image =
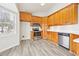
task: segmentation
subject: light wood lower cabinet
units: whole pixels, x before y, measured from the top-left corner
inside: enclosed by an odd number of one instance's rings
[[[31,38],[33,42],[34,40],[34,33],[35,32],[31,31]]]
[[[79,43],[77,43],[73,42],[74,39],[79,38],[79,35],[74,34],[70,34],[70,51],[74,54],[79,56]],[[48,36],[48,40],[49,40],[58,45],[58,33],[56,32],[47,31]]]
[[[79,44],[72,41],[75,40],[73,39],[79,38],[79,35],[74,34],[70,34],[70,51],[74,53],[75,55],[79,55]]]
[[[48,36],[48,40],[52,41],[52,32],[48,31],[47,34]]]
[[[47,32],[48,36],[48,40],[52,41],[53,43],[58,44],[58,33],[57,32],[53,32],[49,31]]]
[[[52,37],[52,41],[57,44],[58,44],[58,33],[56,32],[52,32],[52,36],[50,37]]]
[[[79,43],[75,43],[76,47],[76,52],[75,52],[78,57],[79,55]]]
[[[49,31],[45,32],[46,31],[42,32],[44,31],[41,32],[42,39],[43,39],[47,38],[48,40],[53,42],[54,44],[58,45],[58,32],[53,32]],[[70,51],[74,54],[78,56],[79,56],[79,43],[77,43],[73,42],[74,39],[79,38],[79,35],[74,34],[70,34]],[[31,36],[32,34],[32,39],[34,39],[33,32],[32,32]]]
[[[42,39],[47,39],[47,28],[48,28],[47,24],[41,24],[42,34]]]
[[[76,54],[74,55],[79,56],[79,43],[75,43],[74,41],[73,47],[73,51],[72,49],[73,54]]]

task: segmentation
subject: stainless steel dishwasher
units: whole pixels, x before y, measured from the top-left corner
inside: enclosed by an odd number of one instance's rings
[[[70,34],[68,33],[58,33],[59,41],[59,45],[68,49],[69,49],[70,45],[70,39],[69,41]]]

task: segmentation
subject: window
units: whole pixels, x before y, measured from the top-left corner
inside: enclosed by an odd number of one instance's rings
[[[15,30],[15,24],[16,16],[15,18],[16,14],[15,13],[11,11],[4,8],[5,7],[0,7],[0,33],[5,33],[10,32],[14,30]]]

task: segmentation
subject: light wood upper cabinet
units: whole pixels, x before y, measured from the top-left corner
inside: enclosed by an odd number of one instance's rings
[[[72,7],[73,11],[72,9],[73,14],[71,14],[72,20],[72,24],[76,23],[75,24],[79,21],[77,20],[78,18],[78,4],[74,4]]]
[[[41,24],[47,24],[47,19],[49,18],[45,17],[42,17]]]
[[[66,11],[66,15],[65,15],[66,16],[66,19],[65,19],[65,24],[76,24],[78,19],[77,18],[79,18],[77,17],[78,11],[77,11],[78,10],[78,7],[77,6],[78,6],[77,4],[71,4],[70,6],[68,6],[68,8],[65,8]],[[67,15],[67,16],[66,15]]]
[[[61,25],[61,16],[60,13],[56,13],[55,20],[54,24],[56,21],[56,25]],[[60,20],[58,20],[59,18]]]
[[[26,22],[31,21],[32,15],[30,13],[24,12],[20,12],[20,21],[25,21]]]
[[[72,4],[56,12],[52,14],[47,17],[43,17],[33,16],[29,13],[25,12],[20,12],[20,19],[21,21],[25,21],[36,22],[42,24],[48,24],[49,26],[53,26],[64,25],[73,24],[77,24],[78,20],[77,22],[78,18],[77,20],[78,16],[78,4],[74,3],[75,4]]]
[[[54,19],[53,23],[55,23],[52,25],[57,26],[55,25],[60,25],[61,23],[61,21],[60,23],[61,19],[60,16],[61,18],[61,14],[56,13],[53,15]],[[59,19],[60,19],[59,21],[58,19]]]
[[[42,24],[47,24],[47,19],[49,18],[45,17],[44,17],[32,16],[32,18],[31,22]]]
[[[49,17],[48,16],[47,24],[50,26],[55,25],[54,22],[54,18],[55,18],[53,14]]]
[[[37,16],[32,16],[32,18],[31,22],[41,23],[42,18]]]
[[[60,10],[49,16],[48,17],[48,25],[55,25],[53,26],[60,25],[65,25],[72,24],[76,24],[78,19],[77,20],[78,16],[78,4],[72,4]]]

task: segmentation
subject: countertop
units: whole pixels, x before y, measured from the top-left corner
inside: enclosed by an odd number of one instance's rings
[[[73,41],[77,43],[79,43],[79,38],[75,39]]]

